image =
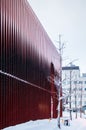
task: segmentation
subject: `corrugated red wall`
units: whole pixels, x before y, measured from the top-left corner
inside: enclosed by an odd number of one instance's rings
[[[55,98],[55,95],[52,95],[51,92],[52,88],[50,84],[47,79],[47,76],[51,75],[51,62],[53,65],[54,69],[53,74],[58,72],[60,68],[59,56],[54,46],[37,18],[26,0],[0,0],[0,54],[0,129],[8,126],[13,125],[24,122],[30,120],[40,119],[45,118],[50,118],[51,116],[51,96]],[[57,113],[56,109],[57,103],[57,99],[53,98],[54,107],[53,112],[53,117],[56,117]],[[56,92],[55,86],[53,86],[53,90]],[[55,57],[57,58],[55,61]]]

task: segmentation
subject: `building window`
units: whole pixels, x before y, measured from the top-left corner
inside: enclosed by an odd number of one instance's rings
[[[78,101],[78,104],[80,104],[80,101]]]
[[[81,94],[78,94],[79,99],[81,96]]]
[[[83,90],[81,89],[83,88],[79,88],[79,91]]]
[[[77,84],[77,81],[74,81],[74,84]]]
[[[86,94],[84,94],[84,97],[86,97]]]
[[[84,90],[86,91],[86,87]]]
[[[86,84],[86,81],[83,82]]]
[[[84,82],[80,81],[79,80],[79,84],[82,84]]]

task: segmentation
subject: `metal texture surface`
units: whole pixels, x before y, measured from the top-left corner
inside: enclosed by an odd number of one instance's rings
[[[59,72],[60,66],[60,57],[50,39],[37,18],[26,0],[0,0],[0,70],[4,73],[0,73],[0,129],[8,126],[13,125],[24,122],[30,120],[40,119],[45,118],[50,118],[51,116],[51,92],[53,89],[56,93],[55,86],[51,87],[50,83],[47,80],[47,76],[52,74],[51,69],[51,63],[53,64],[54,68],[54,74]],[[54,106],[53,113],[53,117],[56,117],[56,107],[57,103],[56,99],[53,98]]]

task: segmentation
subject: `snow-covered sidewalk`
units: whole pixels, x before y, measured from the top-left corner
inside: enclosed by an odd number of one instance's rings
[[[43,120],[30,121],[22,124],[20,124],[15,126],[11,126],[7,128],[3,129],[6,130],[59,130],[58,126],[57,125],[57,119],[51,119],[53,120],[45,119]],[[86,130],[86,119],[82,118],[84,119],[78,117],[77,119],[74,119],[74,116],[73,119],[71,122],[70,120],[70,126],[65,126],[63,120],[62,120],[64,117],[61,119],[61,130]]]

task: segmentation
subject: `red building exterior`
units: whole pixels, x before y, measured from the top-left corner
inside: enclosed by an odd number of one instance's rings
[[[53,118],[57,117],[57,112],[56,108],[58,103],[56,95],[57,91],[55,85],[50,83],[47,79],[48,75],[54,77],[57,73],[59,79],[60,61],[60,57],[56,49],[43,28],[38,19],[31,8],[26,0],[0,0],[0,53],[0,129],[13,125],[32,120],[47,118],[51,118],[51,97],[52,95],[53,103]]]

